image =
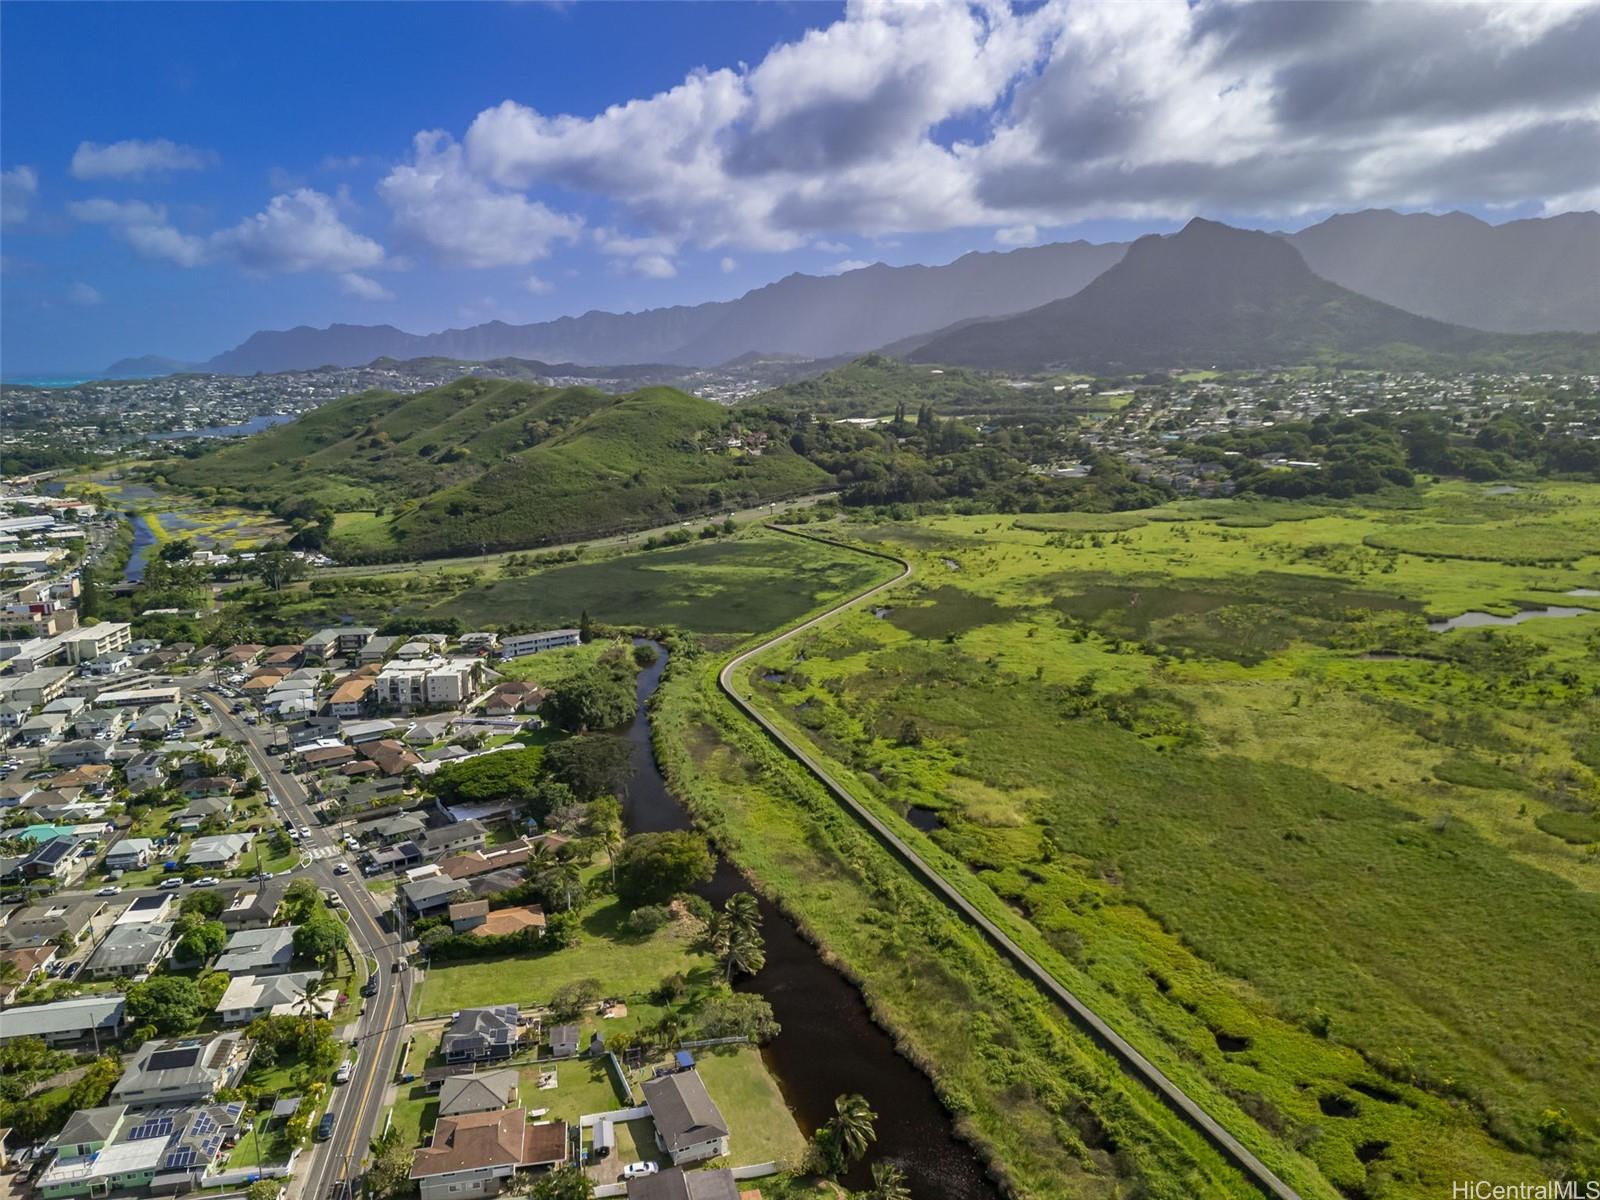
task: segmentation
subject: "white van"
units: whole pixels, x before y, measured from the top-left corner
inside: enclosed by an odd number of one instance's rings
[[[347,1058],[341,1064],[337,1070],[334,1079],[335,1085],[342,1085],[348,1083],[352,1075],[353,1069],[353,1060]]]

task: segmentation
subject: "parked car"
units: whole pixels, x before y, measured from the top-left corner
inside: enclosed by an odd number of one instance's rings
[[[162,880],[158,887],[163,890],[171,890],[181,888],[184,882],[181,878],[172,877]]]
[[[122,890],[119,886],[112,885],[108,885],[97,890],[95,894],[101,897],[105,897],[114,896],[120,894]]]
[[[335,1121],[335,1113],[329,1109],[321,1118],[316,1128],[315,1137],[317,1141],[324,1141],[331,1137]]]
[[[82,965],[81,961],[76,961],[68,964],[62,973],[62,978],[70,980],[75,977]]]
[[[205,876],[194,880],[193,887],[209,887],[216,886],[220,881],[217,877],[209,876]]]
[[[621,1176],[625,1180],[639,1179],[655,1175],[659,1170],[658,1164],[651,1162],[641,1162],[629,1163],[624,1167]]]

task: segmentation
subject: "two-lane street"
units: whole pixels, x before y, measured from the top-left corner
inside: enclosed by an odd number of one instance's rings
[[[266,752],[273,734],[235,719],[225,698],[207,691],[224,734],[242,743],[285,819],[311,832],[300,841],[308,856],[294,874],[313,878],[321,888],[333,888],[343,902],[355,951],[375,964],[378,993],[367,999],[355,1029],[355,1067],[348,1082],[336,1088],[328,1110],[336,1114],[332,1136],[302,1156],[289,1196],[321,1200],[343,1182],[359,1182],[370,1141],[380,1130],[386,1107],[384,1100],[405,1034],[411,971],[394,969],[404,956],[394,933],[387,927],[392,918],[377,904],[357,873],[336,874],[332,868],[345,852],[333,834],[319,825],[311,812],[310,799],[298,776],[280,773],[279,761]]]

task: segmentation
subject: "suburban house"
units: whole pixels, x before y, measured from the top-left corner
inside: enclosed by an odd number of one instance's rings
[[[93,897],[59,897],[17,910],[14,906],[0,907],[0,950],[37,946],[55,942],[64,934],[71,934],[80,941],[95,937],[110,927],[112,918],[104,900]]]
[[[212,969],[238,976],[247,974],[259,976],[283,973],[291,966],[294,955],[294,926],[239,930],[230,937]]]
[[[439,864],[441,872],[462,880],[489,873],[523,866],[539,847],[552,852],[571,840],[561,835],[552,833],[508,842],[489,848],[481,848],[445,858]]]
[[[379,635],[371,638],[361,647],[357,657],[362,664],[380,664],[390,655],[402,639],[392,635]]]
[[[112,846],[105,857],[104,864],[107,869],[123,871],[141,869],[150,864],[155,848],[154,840],[147,838],[124,838]]]
[[[468,932],[485,923],[488,915],[488,902],[483,899],[451,903],[448,907],[447,913],[453,933],[460,934]]]
[[[507,936],[533,929],[542,935],[547,926],[546,914],[537,906],[524,905],[487,911],[482,920],[469,926],[466,931],[476,937]]]
[[[144,924],[175,919],[174,909],[179,907],[175,898],[169,891],[157,894],[138,896],[120,913],[116,917],[112,927]]]
[[[115,737],[115,731],[97,728],[92,731],[83,727],[87,722],[80,721],[75,726],[76,730],[86,736],[52,747],[47,753],[46,758],[50,765],[60,767],[73,767],[88,763],[104,764],[108,761],[112,744],[108,741],[93,740],[98,737]],[[100,725],[100,722],[92,722],[91,725]]]
[[[627,1200],[741,1200],[741,1191],[732,1171],[726,1168],[686,1172],[676,1166],[656,1174],[628,1181],[626,1194]]]
[[[361,744],[360,752],[368,760],[374,763],[383,775],[393,777],[404,775],[411,767],[422,761],[421,757],[400,743],[391,739],[380,739]]]
[[[145,1041],[133,1055],[110,1094],[110,1102],[139,1108],[208,1102],[220,1089],[234,1086],[248,1065],[252,1045],[241,1034],[221,1033],[211,1037]]]
[[[281,904],[283,889],[268,885],[255,889],[242,889],[236,892],[232,900],[217,918],[231,933],[241,930],[265,928],[271,924]]]
[[[124,996],[114,993],[102,993],[75,997],[46,1004],[18,1006],[7,1009],[4,1020],[0,1022],[0,1042],[27,1037],[43,1039],[50,1046],[91,1045],[108,1044],[120,1038],[127,1019]]]
[[[466,885],[441,874],[435,874],[401,884],[399,891],[407,907],[414,916],[419,918],[447,909],[451,902],[466,892]]]
[[[194,838],[183,860],[186,866],[202,868],[227,870],[237,866],[242,855],[251,845],[254,835],[249,833],[236,833]]]
[[[48,840],[40,840],[21,861],[18,868],[20,876],[29,880],[54,880],[60,882],[68,881],[83,863],[78,854],[79,840],[71,834],[51,836]]]
[[[245,1024],[265,1015],[308,1015],[330,1016],[337,1001],[336,995],[319,991],[320,972],[298,972],[266,976],[245,975],[233,978],[215,1009],[224,1025]]]
[[[6,1006],[19,989],[45,973],[57,955],[57,946],[47,945],[0,951],[0,975],[14,973],[11,982],[0,982],[0,1007]]]
[[[481,1073],[452,1075],[444,1079],[438,1091],[439,1103],[438,1116],[445,1117],[500,1110],[516,1105],[518,1094],[518,1072],[513,1069],[501,1069]]]
[[[500,638],[499,647],[500,656],[504,661],[556,649],[581,645],[580,632],[574,628],[518,634],[505,635]]]
[[[168,921],[154,921],[135,924],[114,926],[84,965],[82,974],[90,978],[129,978],[148,973],[166,957],[173,945],[175,923]]]
[[[510,716],[520,713],[531,713],[536,711],[549,694],[546,689],[524,681],[507,681],[496,686],[481,706],[486,715],[498,717]]]
[[[360,715],[374,686],[372,676],[352,675],[343,679],[336,685],[326,701],[326,710],[329,715],[342,718],[356,717]]]
[[[486,842],[487,832],[482,824],[474,820],[465,820],[425,830],[419,840],[428,859],[437,859],[482,849]]]
[[[171,731],[178,721],[181,714],[179,706],[171,704],[157,704],[147,708],[128,725],[127,734],[138,739],[147,739],[160,737]]]
[[[426,829],[426,823],[422,818],[410,813],[402,813],[361,824],[355,828],[354,833],[358,840],[388,846],[419,837]]]
[[[410,1177],[418,1182],[421,1200],[441,1200],[496,1196],[517,1171],[538,1166],[552,1167],[567,1160],[567,1132],[564,1122],[529,1123],[523,1108],[512,1108],[438,1118],[430,1145],[416,1152]]]
[[[488,1007],[459,1010],[442,1036],[440,1050],[445,1062],[453,1064],[507,1058],[519,1047],[522,1032],[517,1008],[513,1003]]]
[[[124,764],[124,771],[130,789],[136,792],[159,786],[164,782],[166,773],[163,764],[163,755],[153,751],[139,754]]]
[[[329,769],[341,766],[357,758],[357,751],[352,746],[342,745],[319,747],[302,754],[300,760],[304,769],[309,770]]]
[[[699,1161],[727,1155],[729,1151],[729,1129],[719,1110],[710,1097],[697,1071],[682,1070],[648,1080],[641,1086],[655,1126],[658,1146],[674,1164]]]
[[[227,818],[231,813],[232,807],[230,799],[220,796],[202,796],[195,799],[185,808],[171,817],[169,823],[175,829],[181,832],[195,832],[207,821],[214,817]]]
[[[69,1197],[120,1195],[147,1190],[177,1193],[198,1189],[224,1154],[224,1143],[232,1140],[245,1106],[242,1102],[136,1112],[121,1104],[75,1112],[48,1148],[55,1151],[55,1159],[34,1184],[44,1200],[64,1200]]]

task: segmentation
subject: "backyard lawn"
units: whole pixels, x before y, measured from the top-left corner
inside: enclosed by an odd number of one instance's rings
[[[737,1164],[790,1161],[804,1151],[805,1141],[779,1090],[776,1080],[768,1071],[758,1049],[749,1045],[695,1049],[696,1065],[710,1095],[726,1117],[731,1131],[730,1157]]]
[[[627,936],[621,930],[627,911],[615,898],[607,897],[584,911],[581,937],[577,944],[550,954],[524,958],[499,958],[435,967],[427,972],[418,1009],[425,1015],[438,1015],[469,1007],[511,1002],[523,1006],[545,1003],[559,987],[584,979],[599,980],[608,996],[631,999],[650,993],[668,974],[683,973],[694,983],[708,981],[716,969],[711,957],[693,945],[691,937],[674,925],[646,938]]]

